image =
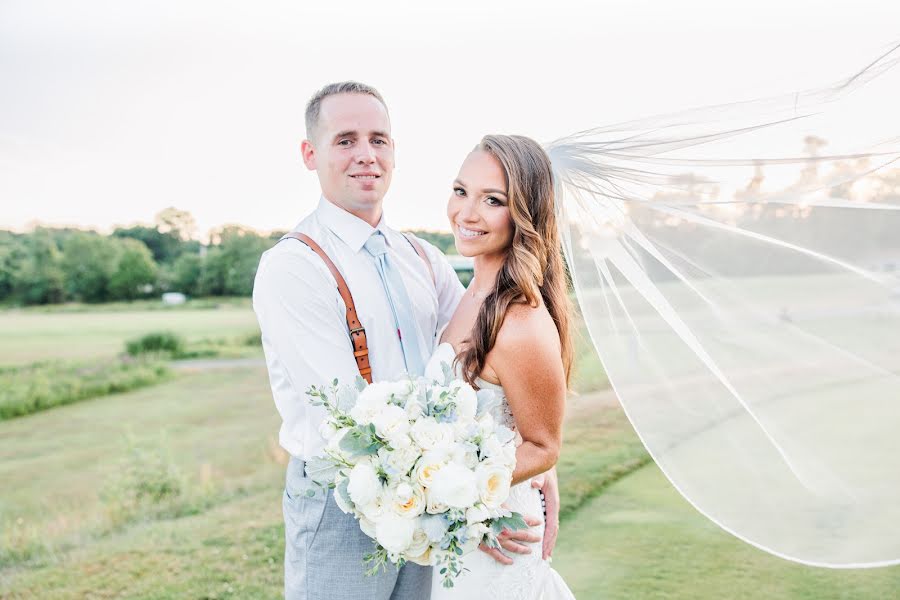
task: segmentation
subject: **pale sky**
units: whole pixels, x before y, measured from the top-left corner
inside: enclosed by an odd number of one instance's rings
[[[858,69],[900,38],[900,2],[861,0],[832,7],[825,2],[770,0],[737,3],[705,0],[678,2],[629,0],[600,2],[455,0],[447,3],[396,2],[228,2],[219,0],[79,1],[0,0],[0,228],[23,229],[33,222],[110,229],[113,225],[152,221],[153,214],[170,205],[192,212],[201,232],[226,223],[239,223],[263,230],[291,228],[319,200],[318,181],[300,162],[304,104],[314,91],[331,80],[356,79],[379,87],[390,107],[398,164],[385,204],[387,221],[395,227],[447,230],[445,208],[451,183],[466,153],[486,133],[521,133],[543,142],[584,129],[694,106],[756,98],[832,82]]]

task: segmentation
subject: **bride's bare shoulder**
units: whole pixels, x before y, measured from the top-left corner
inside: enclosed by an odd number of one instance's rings
[[[497,336],[494,348],[503,351],[509,350],[517,353],[546,349],[558,354],[560,346],[559,336],[555,323],[546,306],[542,303],[535,307],[522,303],[517,303],[509,306],[503,322]]]

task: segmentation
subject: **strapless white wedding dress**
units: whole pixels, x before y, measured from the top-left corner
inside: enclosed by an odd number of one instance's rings
[[[514,560],[512,565],[501,564],[485,553],[477,550],[463,557],[463,567],[468,570],[455,579],[453,588],[443,588],[441,574],[435,569],[433,577],[431,600],[575,600],[573,595],[558,573],[550,567],[550,563],[542,559],[542,542],[530,544],[531,554],[506,553]],[[525,515],[539,517],[543,516],[539,490],[531,487],[531,480],[512,486],[506,506],[511,510]],[[453,365],[455,351],[450,343],[441,343],[435,349],[425,369],[425,376],[442,382],[444,377],[441,364]],[[501,386],[479,379],[477,383],[480,388],[494,390],[500,400],[501,419],[510,429],[515,429],[515,423]],[[542,537],[544,528],[542,524],[531,529]]]

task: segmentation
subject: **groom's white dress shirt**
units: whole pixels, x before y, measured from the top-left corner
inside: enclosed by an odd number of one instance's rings
[[[288,238],[262,254],[254,284],[253,305],[262,333],[262,341],[275,403],[283,421],[279,435],[280,445],[293,456],[306,460],[321,453],[325,443],[319,431],[326,414],[323,408],[310,406],[305,392],[312,385],[323,385],[337,378],[344,383],[352,383],[358,374],[346,322],[346,307],[340,296],[334,279],[323,260],[304,244]],[[383,216],[376,228],[322,198],[316,210],[297,225],[294,230],[308,235],[322,247],[346,280],[354,301],[359,319],[366,331],[373,381],[396,379],[406,373],[403,352],[389,303],[374,260],[362,246],[376,229],[384,235],[388,249],[388,256],[400,273],[411,300],[419,330],[422,365],[428,362],[435,331],[449,320],[464,291],[453,269],[443,255],[429,243],[419,240],[428,257],[435,275],[434,281],[423,260],[404,236],[386,225]]]

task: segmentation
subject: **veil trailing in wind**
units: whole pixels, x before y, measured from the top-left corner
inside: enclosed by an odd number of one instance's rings
[[[672,484],[702,514],[744,541],[786,559],[826,567],[875,567],[900,563],[900,136],[900,113],[876,108],[887,94],[900,101],[900,46],[896,46],[855,75],[834,85],[784,96],[698,109],[586,131],[553,142],[546,147],[553,163],[564,251],[584,320],[614,389],[639,437]],[[881,139],[865,140],[864,122],[880,119]]]

